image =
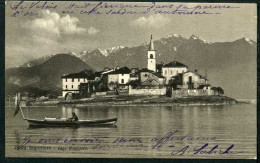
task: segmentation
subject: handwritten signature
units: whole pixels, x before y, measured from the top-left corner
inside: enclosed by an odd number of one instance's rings
[[[236,145],[232,144],[230,146],[223,150],[219,149],[218,150],[219,146],[220,145],[216,145],[212,147],[211,146],[210,148],[208,143],[205,144],[201,146],[198,146],[194,147],[192,151],[194,155],[199,154],[235,154],[244,153],[240,151],[241,152],[235,152],[230,150]],[[189,151],[190,145],[188,145],[184,147],[179,150],[173,151],[172,150],[171,155],[184,155],[187,151],[189,154]],[[176,146],[172,145],[168,147],[173,148]]]

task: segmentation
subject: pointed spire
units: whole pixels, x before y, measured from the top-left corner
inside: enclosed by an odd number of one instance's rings
[[[149,51],[154,51],[154,46],[152,38],[152,34],[151,36],[150,44],[149,48]]]

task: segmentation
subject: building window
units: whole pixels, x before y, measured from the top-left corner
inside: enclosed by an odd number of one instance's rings
[[[67,90],[67,85],[65,86],[66,88]]]
[[[124,83],[124,79],[121,79],[121,83]]]
[[[85,79],[84,77],[84,81],[85,83]]]
[[[80,82],[80,78],[78,78],[78,82]]]
[[[73,89],[73,84],[72,87]]]
[[[167,74],[167,70],[165,70],[165,76]]]
[[[66,77],[66,81],[67,83],[67,79]]]
[[[192,83],[192,76],[189,76],[189,83]]]
[[[150,54],[150,58],[153,59],[153,54]]]
[[[72,78],[72,82],[74,82],[74,78]]]
[[[124,74],[121,75],[124,76]]]

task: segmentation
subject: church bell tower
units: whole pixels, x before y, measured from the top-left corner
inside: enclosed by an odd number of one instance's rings
[[[154,46],[152,38],[152,34],[151,37],[148,53],[147,51],[148,61],[147,69],[148,67],[148,69],[153,71],[156,72],[156,60]]]

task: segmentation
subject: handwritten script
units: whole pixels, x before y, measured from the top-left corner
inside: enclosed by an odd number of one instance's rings
[[[186,4],[185,3],[181,4],[177,4],[169,3],[165,4],[153,2],[142,3],[130,2],[132,3],[114,2],[69,2],[71,1],[65,2],[45,1],[27,2],[22,1],[9,4],[12,11],[11,17],[26,16],[36,16],[40,14],[41,10],[58,10],[63,14],[70,14],[93,15],[140,15],[153,14],[176,15],[208,15],[221,14],[224,10],[240,8],[229,4]]]
[[[119,149],[123,148],[125,151],[127,148],[156,150],[160,149],[167,150],[171,156],[177,155],[181,156],[187,153],[197,155],[202,155],[218,154],[223,155],[244,153],[241,151],[234,151],[235,146],[234,144],[226,145],[221,145],[216,144],[216,137],[194,137],[191,135],[176,136],[177,133],[179,133],[179,129],[172,132],[169,132],[162,137],[156,137],[149,140],[148,142],[142,138],[126,138],[124,137],[116,138],[111,142],[97,138],[84,138],[50,139],[45,139],[43,138],[39,139],[35,139],[31,136],[25,137],[19,145],[15,146],[15,150],[45,151],[56,150],[63,152],[69,150],[77,151],[88,150],[98,150]],[[187,143],[182,143],[180,144],[176,142],[183,142],[187,140]],[[190,143],[194,141],[197,141],[197,143]],[[209,140],[211,144],[207,142]],[[202,144],[200,145],[194,145],[196,144]]]

